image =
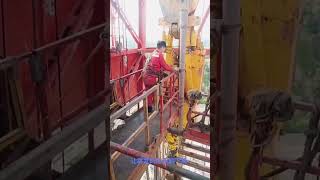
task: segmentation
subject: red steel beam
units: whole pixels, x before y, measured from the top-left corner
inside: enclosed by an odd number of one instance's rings
[[[132,36],[138,45],[138,47],[142,47],[142,43],[140,39],[132,27],[130,23],[124,13],[120,8],[120,5],[115,0],[111,0],[112,6],[114,7],[118,14],[121,19],[122,19],[125,24],[125,25]]]
[[[105,26],[109,24],[109,23],[105,23],[107,22],[101,24],[85,30],[79,32],[69,36],[45,45],[38,48],[33,49],[32,51],[26,52],[22,54],[15,56],[8,57],[0,60],[0,69],[3,68],[5,68],[19,62],[24,60],[28,60],[27,58],[31,57],[34,54],[32,53],[37,53],[46,51],[59,47],[59,46],[73,42],[81,38],[87,37],[89,35],[93,33],[98,31],[102,31],[105,27]]]
[[[115,21],[115,17],[114,13],[115,15],[114,11],[115,11],[114,9],[110,9],[111,13],[110,14],[110,20],[111,30],[110,34],[111,36],[112,44],[110,48],[115,47],[115,40],[116,42],[115,37],[116,39],[115,34],[115,26],[114,28]]]
[[[74,56],[78,51],[79,46],[81,41],[79,40],[78,40],[72,44],[68,44],[68,46],[62,50],[61,54],[60,59],[66,59],[66,61],[62,64],[61,65],[61,73],[60,70],[55,70],[52,74],[49,80],[51,87],[57,81],[59,76],[62,78],[65,77],[65,74],[68,73],[69,68],[72,64],[74,60]],[[91,21],[94,14],[92,9],[93,3],[94,2],[87,2],[87,4],[85,4],[86,9],[82,10],[80,15],[75,17],[73,15],[80,5],[76,5],[71,14],[72,16],[70,17],[72,21],[76,21],[78,19],[82,19],[76,23],[72,24],[67,24],[65,31],[70,26],[72,27],[70,32],[78,32],[87,29],[88,26]]]
[[[167,110],[165,109],[171,104],[173,100],[177,99],[178,91],[174,92],[174,94],[172,96],[166,103],[163,107],[163,110]]]
[[[114,48],[112,49],[110,49],[111,58],[112,57],[114,57],[119,56],[132,54],[137,53],[142,54],[154,52],[153,51],[157,48],[151,47],[147,48],[143,48],[142,50],[142,48],[123,50],[121,52],[117,52]],[[205,50],[208,51],[210,50]]]
[[[141,46],[138,47],[140,48],[145,48],[146,38],[146,1],[144,0],[139,0],[139,37],[141,41]]]
[[[106,96],[111,91],[108,89],[104,89],[93,97],[89,98],[73,110],[67,114],[57,121],[58,122],[60,122],[51,129],[51,131],[56,129],[57,128],[61,126],[65,126],[68,125],[68,121],[75,117],[87,108],[89,104],[95,103],[96,101],[100,100]],[[107,106],[106,107],[107,109]]]
[[[207,9],[205,14],[200,25],[199,30],[198,28],[198,33],[201,33],[202,30],[208,16],[210,12],[210,5]]]
[[[143,71],[143,69],[141,69],[136,71],[135,71],[131,73],[125,75],[115,79],[110,80],[110,83],[112,83],[121,79],[128,78],[130,76]]]
[[[148,164],[152,164],[153,165],[169,171],[173,173],[178,174],[187,178],[197,180],[199,180],[210,179],[190,171],[182,168],[175,165],[168,164],[162,163],[156,163],[148,162]],[[110,148],[115,150],[126,155],[136,158],[149,158],[152,157],[148,154],[140,152],[130,148],[128,148],[119,144],[112,142],[110,142]]]
[[[111,58],[116,57],[117,57],[125,55],[135,54],[139,53],[139,50],[137,49],[129,49],[131,50],[126,50],[119,52],[112,51],[110,52],[111,56]]]
[[[163,99],[163,95],[159,94],[160,97],[159,98],[160,103],[159,101],[160,106],[159,104],[160,108],[159,106],[160,112],[160,117],[159,115],[160,123],[160,133],[162,134],[164,132],[163,125],[164,124],[163,119],[164,105]]]
[[[187,130],[187,131],[183,133],[183,137],[187,139],[189,139],[193,141],[200,142],[198,143],[204,144],[210,146],[210,134],[206,133],[202,133],[196,130],[190,129]]]

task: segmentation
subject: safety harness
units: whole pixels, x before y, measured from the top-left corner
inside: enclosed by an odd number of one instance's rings
[[[151,64],[151,59],[153,58],[150,58],[145,64],[143,71],[144,76],[153,76],[158,78],[158,80],[161,80],[163,75],[163,73],[161,69],[158,73],[155,69],[154,71],[154,69],[151,65],[150,62]],[[152,54],[151,57],[159,57],[159,53],[155,50]]]

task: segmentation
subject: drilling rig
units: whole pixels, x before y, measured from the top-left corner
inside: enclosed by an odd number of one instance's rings
[[[213,89],[211,93],[215,95],[222,93],[214,107],[216,115],[214,121],[215,131],[210,133],[215,134],[213,147],[217,154],[217,175],[223,179],[233,176],[237,179],[253,179],[258,178],[258,174],[262,174],[272,170],[273,166],[261,163],[258,157],[267,156],[273,157],[277,152],[277,141],[282,122],[292,119],[294,108],[290,93],[294,70],[295,46],[301,14],[302,5],[301,1],[283,1],[281,5],[275,7],[273,1],[262,1],[256,2],[244,2],[232,4],[227,1],[214,1],[212,5],[213,9],[212,37],[215,49],[211,49],[214,65],[210,67],[215,79],[211,84]],[[163,33],[163,38],[169,45],[166,57],[167,62],[173,65],[179,65],[182,71],[179,75],[179,80],[185,80],[185,84],[179,84],[179,94],[184,100],[179,99],[180,125],[178,119],[174,130],[167,134],[167,139],[170,151],[176,152],[179,147],[176,134],[183,136],[183,132],[191,128],[193,123],[188,114],[196,103],[197,98],[202,98],[196,95],[200,88],[202,77],[204,55],[200,37],[195,29],[200,23],[200,18],[193,15],[199,1],[188,1],[189,5],[184,5],[183,1],[171,1],[159,0],[164,17],[160,21],[161,26],[168,27],[168,31]],[[232,136],[232,125],[236,130],[234,137],[234,143],[229,150],[223,148],[219,151],[220,143],[228,141],[228,137]],[[173,39],[179,39],[180,51],[176,53],[171,47]],[[179,58],[174,57],[179,53]]]
[[[315,117],[320,117],[320,108],[311,105],[292,102],[291,89],[293,79],[295,48],[303,4],[301,0],[212,0],[203,17],[196,17],[195,12],[201,0],[138,0],[138,28],[134,29],[126,14],[127,9],[117,0],[106,1],[96,0],[66,1],[44,0],[23,1],[19,0],[3,0],[0,4],[0,93],[0,112],[1,126],[0,155],[1,163],[0,180],[14,179],[21,180],[33,176],[48,180],[53,179],[53,175],[68,179],[82,179],[88,177],[92,179],[140,179],[144,175],[148,176],[152,165],[155,179],[167,178],[166,174],[172,174],[193,179],[209,179],[188,169],[183,165],[140,164],[133,165],[128,157],[143,158],[191,157],[203,161],[205,165],[200,165],[190,161],[186,165],[210,174],[211,179],[232,180],[259,180],[263,177],[276,179],[276,175],[288,169],[296,169],[296,180],[303,179],[305,173],[320,175],[319,168],[311,167],[307,147],[301,162],[297,160],[287,161],[275,157],[278,138],[282,123],[291,119],[295,109],[314,112]],[[150,89],[146,90],[141,77],[142,69],[146,61],[146,54],[152,52],[155,48],[146,46],[146,3],[158,2],[163,15],[158,25],[163,28],[162,38],[167,44],[165,59],[168,64],[179,67],[179,74],[170,74]],[[80,167],[81,173],[66,165],[66,149],[77,149],[82,146],[71,146],[82,137],[87,143],[86,161],[80,161],[75,169]],[[210,94],[201,93],[201,87],[204,75],[205,56],[209,55],[210,50]],[[204,49],[200,34],[211,8],[210,26],[211,49]],[[125,125],[118,129],[97,133],[99,124],[106,128],[117,119],[125,119]],[[147,108],[147,96],[155,94],[156,110],[149,115]],[[131,35],[136,47],[129,50],[126,44],[126,34]],[[204,109],[199,112],[197,106],[203,97],[207,98]],[[60,157],[61,168],[53,167],[55,157]],[[96,143],[97,134],[106,134],[102,142]],[[102,168],[103,173],[91,169],[96,165]],[[133,108],[137,108],[134,114],[128,115]],[[175,40],[179,42],[178,48],[173,45]],[[110,144],[111,152],[104,153]],[[197,151],[187,151],[185,147]],[[110,15],[107,11],[112,6]],[[105,160],[110,154],[110,161]],[[197,142],[200,146],[190,142]]]
[[[205,53],[200,36],[194,27],[201,25],[200,17],[195,16],[194,14],[198,4],[197,0],[188,2],[180,3],[180,1],[176,1],[160,0],[159,2],[164,17],[159,20],[159,25],[164,28],[163,35],[163,40],[165,40],[168,45],[166,53],[166,61],[173,66],[178,65],[180,69],[179,78],[179,104],[178,106],[179,116],[173,125],[177,133],[180,129],[180,134],[183,134],[183,131],[189,127],[193,126],[196,122],[191,122],[190,116],[188,120],[188,115],[193,111],[196,104],[196,100],[201,100],[201,87],[202,83]],[[177,136],[174,134],[169,132],[167,135],[167,141],[169,145],[169,149],[173,157],[176,156],[178,147]],[[173,48],[173,40],[178,38],[180,46],[178,53]],[[174,131],[172,128],[170,132]]]

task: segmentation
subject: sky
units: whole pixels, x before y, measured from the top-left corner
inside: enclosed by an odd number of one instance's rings
[[[162,27],[158,25],[159,19],[163,17],[161,9],[159,4],[159,0],[146,0],[146,40],[147,46],[155,46],[157,41],[162,39],[162,31],[163,31]],[[139,0],[118,0],[121,6],[133,28],[138,35],[138,20],[139,22],[138,8]],[[197,8],[195,14],[201,18],[204,16],[206,10],[209,6],[210,0],[200,0]],[[209,46],[210,32],[210,21],[209,17],[208,17],[202,31],[202,39],[204,42],[204,44]],[[128,48],[134,48],[134,41],[129,32],[127,32],[126,35],[128,43]],[[125,33],[120,33],[123,34]]]

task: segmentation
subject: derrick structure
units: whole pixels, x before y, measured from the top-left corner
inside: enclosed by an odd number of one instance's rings
[[[132,156],[130,149],[124,149],[136,141],[141,133],[145,131],[145,145],[148,150],[146,153],[150,157],[162,159],[168,157],[193,157],[197,162],[190,161],[186,166],[192,167],[199,171],[205,172],[208,178],[210,172],[208,164],[210,161],[208,154],[210,150],[210,143],[208,118],[209,105],[206,105],[204,112],[196,111],[195,106],[202,96],[208,97],[210,95],[201,93],[201,87],[203,74],[204,58],[208,51],[203,48],[199,34],[209,14],[209,7],[207,7],[206,13],[202,20],[198,17],[193,15],[199,1],[187,1],[183,2],[177,1],[158,1],[163,14],[163,18],[159,19],[159,26],[163,27],[163,34],[162,38],[167,44],[166,54],[165,58],[167,63],[180,68],[179,74],[172,74],[166,77],[153,88],[144,92],[140,95],[114,113],[111,120],[118,118],[128,110],[143,101],[143,107],[146,107],[146,97],[150,94],[154,94],[156,99],[155,112],[148,114],[146,108],[143,109],[143,114],[144,121],[125,142],[122,143],[123,147],[117,144],[113,144],[110,148],[124,148],[121,152],[126,154]],[[149,172],[150,165],[137,165],[129,175],[129,179],[135,179],[147,174],[158,174],[154,176],[163,178],[172,175],[172,169],[165,172],[158,167],[153,170],[154,173]],[[121,165],[117,163],[119,156],[120,152],[114,152],[111,156],[111,162],[112,177],[116,180]],[[140,40],[136,40],[138,47],[146,47],[138,49],[143,59],[146,59],[148,52],[152,52],[154,48],[149,48],[143,43],[139,45]],[[140,23],[145,21],[145,16],[139,16],[139,33],[129,32],[133,35],[138,33],[141,39],[145,39],[145,27]],[[194,175],[200,178],[205,178],[198,174],[187,170],[181,164],[173,168],[180,172],[188,171],[182,176],[190,176]],[[117,2],[113,1],[112,3],[117,11],[119,17],[125,22],[127,22],[125,15],[118,6]],[[147,1],[139,1],[139,14],[145,14],[145,9]],[[173,39],[178,39],[180,46],[174,48],[173,43]],[[159,121],[159,127],[154,127],[152,121]],[[124,50],[122,55],[120,51],[118,55],[127,56],[125,52],[130,50]],[[156,136],[152,135],[152,129],[157,129]],[[196,26],[201,27],[199,32],[194,31]],[[131,25],[126,25],[129,31],[132,30]],[[200,145],[189,144],[191,141],[197,143]],[[123,94],[120,89],[118,96],[122,96]],[[152,143],[150,137],[153,136],[154,140]],[[121,86],[120,82],[114,86]],[[183,30],[180,24],[183,24]],[[115,52],[117,46],[115,44]],[[198,118],[198,122],[194,121]],[[180,55],[178,59],[177,55]],[[189,151],[185,150],[189,148]]]

